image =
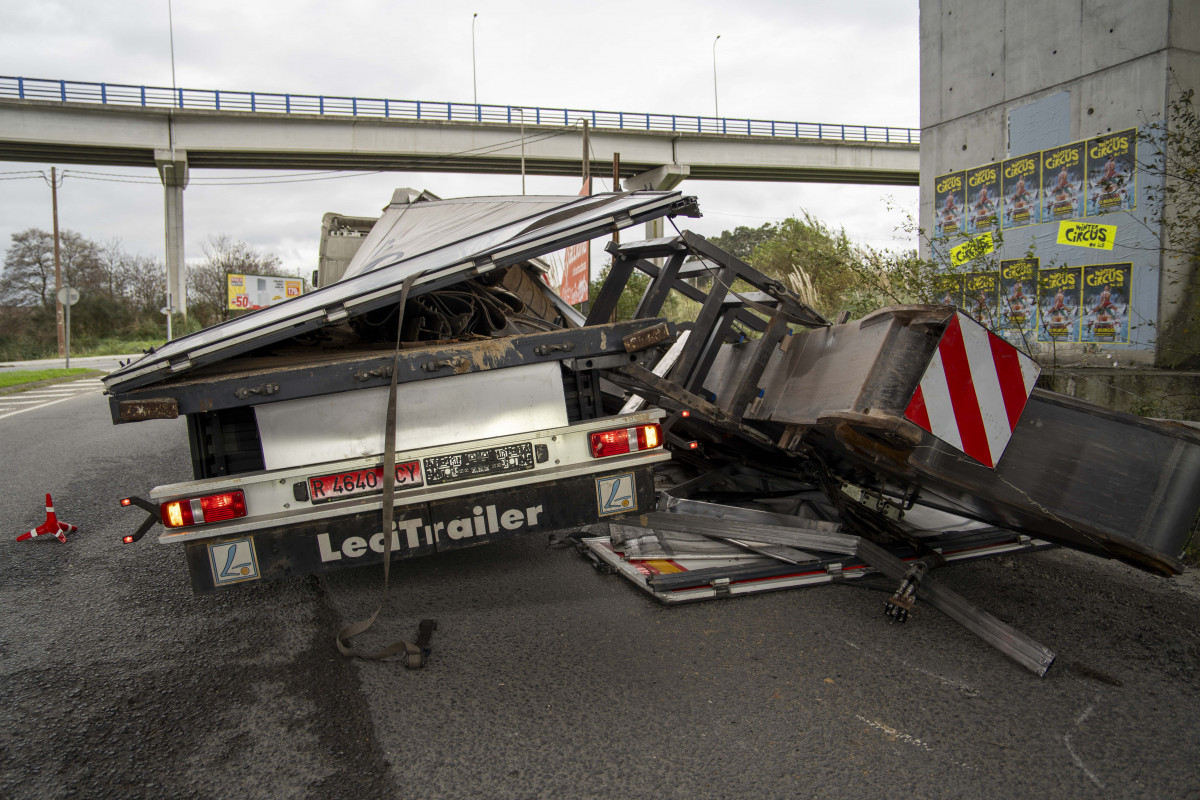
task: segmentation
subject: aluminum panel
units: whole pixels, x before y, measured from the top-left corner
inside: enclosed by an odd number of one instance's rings
[[[469,204],[472,213],[459,212],[465,228],[455,229],[443,218],[444,236],[421,240],[434,249],[403,257],[399,262],[379,262],[373,269],[279,304],[172,341],[104,378],[109,392],[125,392],[242,352],[293,337],[304,332],[395,301],[407,276],[419,275],[412,288],[412,296],[502,266],[557,250],[563,246],[670,213],[682,198],[680,192],[637,192],[586,197],[561,197],[558,205],[550,205],[547,198],[534,198],[524,205],[521,197],[492,198],[493,210],[484,214]],[[456,201],[434,201],[409,205],[406,216],[437,214],[444,203],[454,205]],[[531,213],[512,222],[513,208],[531,208]],[[454,230],[458,239],[444,242]]]
[[[398,450],[408,450],[565,426],[568,422],[560,365],[556,362],[478,373],[446,376],[437,380],[398,385],[396,439]],[[374,388],[255,406],[266,469],[271,470],[382,454],[389,387]]]
[[[466,247],[492,246],[508,225],[563,206],[564,198],[557,196],[523,196],[498,198],[466,198],[409,204],[391,204],[375,224],[343,274],[344,280],[441,248],[449,260],[461,260],[472,254]]]

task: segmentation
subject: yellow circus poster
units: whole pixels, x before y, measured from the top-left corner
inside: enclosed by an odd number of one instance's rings
[[[1038,303],[1039,307],[1038,342],[1077,342],[1080,338],[1083,271],[1081,267],[1062,267],[1053,269],[1043,269],[1038,271]]]
[[[966,171],[968,215],[967,234],[972,235],[998,228],[1000,220],[1000,163],[993,163]]]
[[[1127,343],[1129,336],[1132,262],[1085,266],[1083,270],[1083,312],[1081,324],[1081,342]]]
[[[996,271],[966,272],[963,277],[964,287],[963,309],[979,322],[994,330],[997,328],[998,315],[999,275]]]
[[[1000,296],[999,321],[1001,330],[1017,333],[1032,333],[1037,317],[1037,278],[1039,261],[1036,257],[1012,260],[1001,260],[1000,265]]]
[[[966,180],[964,172],[957,172],[938,177],[935,182],[935,190],[934,194],[935,208],[934,234],[935,238],[945,238],[965,233]]]
[[[1122,131],[1087,140],[1087,214],[1091,216],[1117,211],[1132,210],[1136,205],[1136,128]]]
[[[1003,205],[1002,227],[1006,229],[1019,227],[1040,222],[1040,152],[1005,160],[1001,165],[1001,189]]]
[[[1078,142],[1043,151],[1041,155],[1042,204],[1041,223],[1083,217],[1085,194],[1085,142]]]
[[[933,302],[939,304],[959,308],[962,304],[962,276],[957,274],[949,273],[934,275],[932,288]]]

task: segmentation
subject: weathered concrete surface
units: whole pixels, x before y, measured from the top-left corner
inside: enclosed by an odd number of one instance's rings
[[[1000,4],[957,0],[921,0],[921,228],[932,232],[935,177],[1051,147],[1164,120],[1175,80],[1184,89],[1200,85],[1200,3],[1157,0],[1013,0]],[[1162,251],[1157,209],[1152,201],[1155,179],[1149,170],[1138,169],[1138,205],[1133,211],[1108,214],[1095,220],[1117,226],[1117,246],[1110,252],[1056,244],[1057,224],[1045,223],[1005,230],[998,258],[1013,259],[1032,254],[1044,265],[1073,266],[1131,262],[1133,266],[1130,343],[1103,346],[1124,363],[1193,370],[1200,355],[1200,283],[1196,263]],[[1037,103],[1061,94],[1068,95],[1068,124],[1038,141],[1011,129],[1014,122]],[[1089,361],[1087,345],[1062,343],[1052,347],[1034,342],[1030,348],[1041,363],[1084,365]],[[1149,148],[1142,144],[1138,159],[1148,160]],[[921,253],[928,256],[932,248],[925,241]]]
[[[1052,391],[1090,401],[1111,409],[1158,418],[1200,421],[1200,372],[1142,369],[1096,368],[1084,367],[1080,368],[1043,368],[1041,385]]]

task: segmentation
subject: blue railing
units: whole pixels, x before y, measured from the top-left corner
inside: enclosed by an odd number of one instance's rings
[[[196,110],[231,111],[271,114],[293,114],[407,120],[454,121],[516,125],[522,123],[533,126],[571,126],[586,118],[592,128],[775,138],[791,138],[919,145],[920,129],[826,123],[812,123],[667,114],[386,99],[160,87],[0,76],[0,98]]]

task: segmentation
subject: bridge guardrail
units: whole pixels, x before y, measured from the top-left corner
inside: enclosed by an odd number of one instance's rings
[[[693,133],[774,138],[793,138],[872,143],[919,144],[920,129],[829,123],[816,123],[669,114],[407,100],[162,87],[0,76],[0,98],[7,98],[108,105],[279,114],[296,114],[405,120],[468,121],[517,125],[523,123],[534,126],[571,126],[586,118],[593,129]]]

